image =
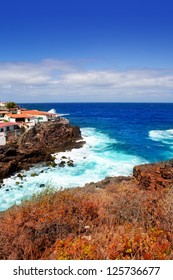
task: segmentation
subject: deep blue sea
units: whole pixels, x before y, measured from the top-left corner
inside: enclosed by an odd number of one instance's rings
[[[61,162],[61,157],[65,155],[69,159],[74,160],[74,167],[67,167],[62,168],[58,166],[55,168],[50,168],[42,165],[38,165],[25,172],[26,171],[19,172],[26,176],[24,180],[20,181],[19,177],[15,176],[4,180],[4,185],[0,190],[0,211],[5,210],[15,203],[20,204],[22,200],[30,197],[33,193],[42,191],[45,188],[40,188],[40,185],[47,187],[53,187],[57,189],[61,187],[68,187],[81,186],[91,181],[95,182],[109,176],[128,175],[132,174],[133,166],[139,164],[160,161],[173,158],[173,104],[147,103],[51,103],[19,104],[29,109],[36,109],[46,111],[53,109],[58,113],[69,119],[71,124],[78,125],[81,129],[83,138],[87,143],[80,149],[75,149],[69,152],[56,154],[56,163]],[[39,175],[35,177],[31,176],[35,172]]]

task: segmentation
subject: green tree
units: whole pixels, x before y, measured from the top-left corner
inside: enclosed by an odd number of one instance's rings
[[[7,102],[6,105],[7,110],[8,109],[12,108],[16,108],[17,106],[18,105],[14,102]]]

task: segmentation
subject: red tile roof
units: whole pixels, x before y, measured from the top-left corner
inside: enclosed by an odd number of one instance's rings
[[[24,114],[26,113],[22,114],[24,113],[20,114],[6,114],[7,117],[14,118],[31,118],[32,116],[28,114]]]
[[[34,110],[24,110],[26,111],[21,111],[21,114],[26,113],[26,114],[37,115],[48,115],[46,116],[57,115],[55,114],[54,114],[42,111]]]
[[[4,123],[0,123],[0,128],[12,126],[17,125],[19,125],[19,123],[15,122],[2,122]]]

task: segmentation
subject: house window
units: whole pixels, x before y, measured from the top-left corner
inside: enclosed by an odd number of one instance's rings
[[[15,124],[14,129],[19,129],[19,127],[20,126],[16,125]]]
[[[38,121],[42,121],[43,119],[43,117],[38,117]]]

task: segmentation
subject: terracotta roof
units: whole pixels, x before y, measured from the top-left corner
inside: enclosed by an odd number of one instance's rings
[[[54,114],[42,111],[34,110],[25,110],[24,113],[29,114],[36,115],[48,115],[46,116],[57,115],[55,114]],[[23,113],[24,112],[21,112],[22,115]]]
[[[16,125],[20,125],[18,123],[14,122],[2,122],[4,123],[0,123],[0,128],[11,126]]]
[[[20,114],[6,114],[7,117],[14,118],[29,118],[34,117],[28,114],[24,114],[26,113],[22,114],[24,113]]]

